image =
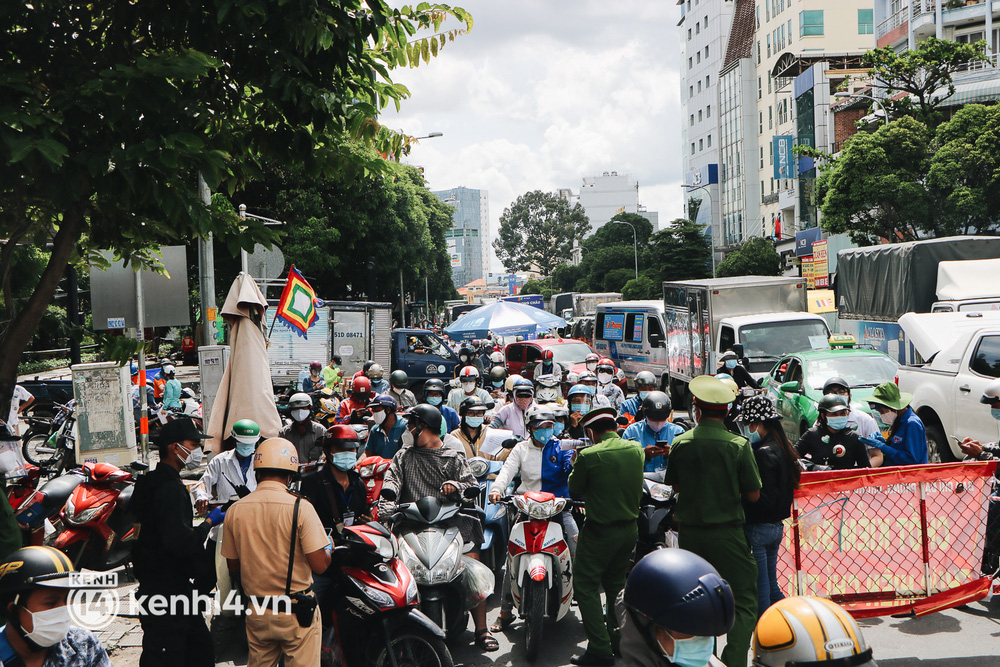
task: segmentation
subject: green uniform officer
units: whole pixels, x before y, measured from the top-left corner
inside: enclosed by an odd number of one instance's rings
[[[614,608],[617,597],[624,587],[628,564],[637,540],[637,520],[642,492],[644,452],[633,443],[617,436],[616,409],[606,407],[588,411],[581,422],[594,445],[580,452],[568,480],[570,494],[576,498],[583,497],[586,504],[586,522],[580,533],[574,565],[575,593],[588,641],[586,652],[571,659],[573,665],[614,665],[614,657],[620,637]],[[602,606],[599,589],[603,586],[607,604]]]
[[[735,599],[735,620],[721,658],[728,667],[746,667],[749,647],[757,616],[757,567],[744,531],[745,518],[741,501],[757,502],[762,484],[748,439],[727,431],[725,423],[729,403],[735,400],[735,392],[713,376],[699,376],[691,381],[689,386],[694,398],[695,417],[699,426],[674,438],[668,458],[665,480],[678,493],[675,517],[679,524],[679,546],[702,557],[714,566],[730,585]]]

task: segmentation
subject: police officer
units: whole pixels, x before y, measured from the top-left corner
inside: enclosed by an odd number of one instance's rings
[[[203,442],[208,436],[198,430],[190,419],[178,418],[162,426],[157,440],[160,460],[155,469],[138,480],[134,488],[132,502],[139,534],[133,553],[134,570],[139,583],[139,596],[185,596],[190,599],[197,587],[207,594],[205,580],[214,581],[214,569],[204,547],[211,526],[223,522],[223,510],[218,507],[210,512],[205,522],[193,528],[194,515],[190,494],[180,478],[181,469],[194,469],[201,463]],[[203,616],[194,610],[187,614],[165,615],[142,614],[139,619],[143,630],[142,667],[186,665],[215,665],[213,643]]]
[[[734,599],[729,585],[712,565],[699,556],[683,549],[659,549],[645,556],[633,568],[616,608],[621,626],[621,654],[627,667],[652,667],[678,665],[686,667],[715,666],[723,664],[713,657],[715,637],[729,632],[734,618]]]
[[[664,483],[671,485],[678,493],[675,517],[679,524],[679,546],[702,557],[715,567],[732,588],[736,610],[735,620],[722,655],[722,661],[729,667],[745,667],[750,641],[757,615],[757,569],[744,529],[745,518],[742,501],[755,502],[759,499],[761,484],[753,453],[747,439],[729,432],[724,425],[729,406],[737,395],[720,380],[711,376],[698,376],[691,381],[689,388],[694,397],[696,428],[675,437],[670,450]]]
[[[637,520],[642,491],[644,457],[642,450],[617,436],[616,410],[609,407],[590,410],[581,423],[594,445],[579,452],[574,468],[569,477],[569,490],[574,498],[583,498],[587,508],[587,519],[579,535],[575,563],[575,593],[588,641],[586,652],[571,659],[573,665],[613,665],[618,642],[614,607],[618,594],[624,587],[628,563],[637,540]],[[599,590],[602,585],[605,592],[607,609],[602,605]]]
[[[313,584],[313,573],[325,572],[331,563],[332,544],[312,504],[289,493],[287,486],[298,470],[298,459],[294,445],[284,438],[271,438],[260,444],[254,458],[254,470],[258,489],[231,506],[224,527],[222,554],[227,559],[232,578],[240,580],[244,593],[257,599],[262,608],[245,618],[249,651],[249,666],[275,665],[283,652],[286,667],[313,667],[320,663],[321,633],[320,615],[315,613],[316,599],[307,592]],[[266,597],[272,599],[289,594],[295,602],[293,613],[262,604]]]

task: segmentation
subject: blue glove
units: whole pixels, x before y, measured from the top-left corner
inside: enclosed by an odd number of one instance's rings
[[[211,510],[207,516],[207,520],[213,527],[221,525],[223,524],[225,513],[221,506],[217,506]]]

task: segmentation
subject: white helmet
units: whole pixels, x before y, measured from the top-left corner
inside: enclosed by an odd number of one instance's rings
[[[981,398],[980,402],[984,404],[990,404],[1000,399],[1000,379],[997,379],[987,385]]]
[[[534,405],[529,407],[525,414],[525,424],[530,427],[546,422],[555,422],[555,416],[552,410],[548,406]]]
[[[476,380],[477,382],[480,377],[480,374],[478,370],[475,366],[465,366],[460,370],[459,377],[460,381]]]
[[[846,665],[861,667],[875,667],[876,663],[856,621],[842,608],[827,599],[803,596],[786,598],[774,604],[760,617],[754,632],[754,667],[785,667],[790,664],[821,666],[827,664],[831,667]]]

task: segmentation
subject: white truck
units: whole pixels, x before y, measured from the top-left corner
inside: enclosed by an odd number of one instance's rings
[[[900,317],[899,324],[918,353],[927,361],[921,365],[901,366],[898,371],[899,390],[913,394],[911,406],[925,424],[930,462],[957,460],[964,456],[957,443],[968,436],[984,442],[997,442],[1000,423],[991,417],[989,407],[979,402],[985,387],[1000,376],[1000,312],[941,312],[937,313],[907,313]]]
[[[666,341],[655,341],[660,346],[666,345],[666,368],[662,369],[661,386],[668,387],[676,406],[690,406],[688,384],[693,377],[704,374],[714,374],[719,366],[719,354],[731,348],[742,359],[745,367],[756,378],[763,377],[783,355],[804,350],[828,348],[830,328],[821,316],[807,313],[806,282],[799,278],[742,276],[663,283]]]

